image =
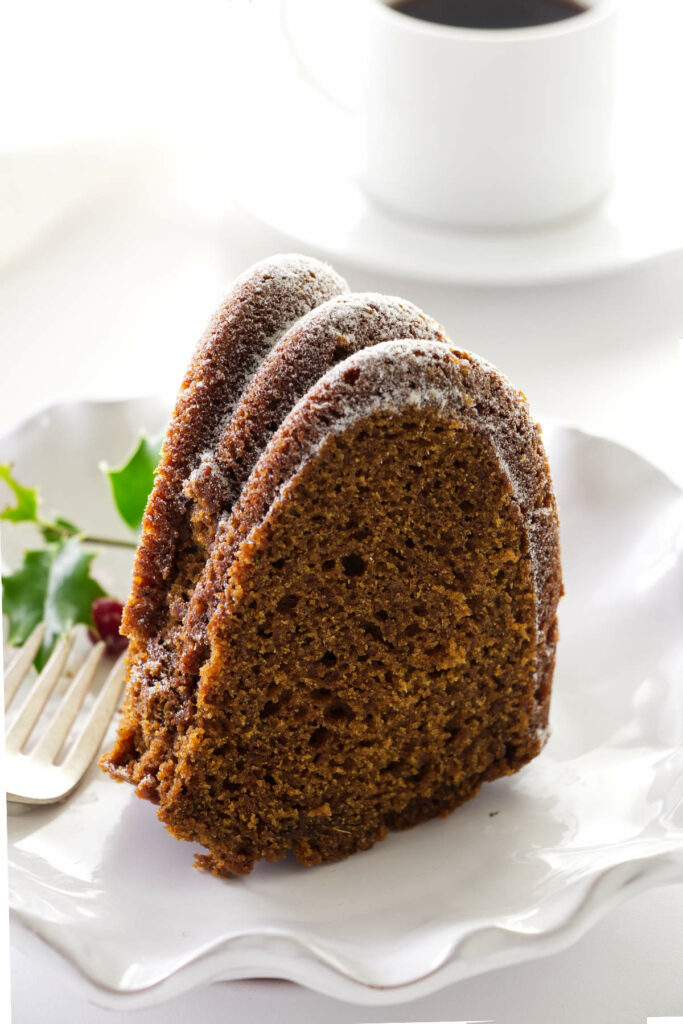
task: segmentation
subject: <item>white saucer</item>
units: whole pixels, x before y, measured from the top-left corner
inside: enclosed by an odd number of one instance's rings
[[[249,87],[229,116],[239,127],[231,139],[246,140],[231,163],[233,198],[250,213],[304,250],[376,271],[439,282],[519,285],[590,277],[630,267],[683,248],[683,150],[677,129],[679,100],[683,92],[683,68],[675,48],[683,33],[682,5],[655,0],[645,4],[624,0],[621,30],[622,74],[615,139],[615,181],[611,193],[600,205],[577,218],[541,229],[500,233],[443,230],[405,220],[374,205],[361,186],[353,117],[317,92],[290,51],[281,24],[253,16],[258,28],[258,48],[271,71],[261,77],[245,66]],[[287,0],[287,16],[295,27],[310,20],[310,0]],[[346,77],[354,78],[354,55],[343,41],[336,47],[347,55]],[[328,36],[349,25],[333,21]],[[324,62],[318,54],[313,64],[316,76]]]
[[[82,784],[63,804],[19,812],[8,821],[9,900],[17,940],[33,959],[37,977],[50,966],[94,1003],[120,1010],[150,1006],[209,981],[259,977],[286,978],[345,1001],[377,1005],[406,1002],[483,972],[553,953],[568,946],[619,902],[647,887],[683,881],[683,639],[680,628],[680,596],[683,583],[683,494],[659,471],[627,449],[568,427],[547,424],[544,433],[561,511],[566,596],[561,604],[561,636],[551,712],[552,737],[542,755],[515,776],[487,784],[478,796],[449,817],[391,837],[344,862],[305,870],[290,861],[257,865],[251,876],[228,881],[192,869],[193,846],[170,838],[156,818],[154,808],[92,766]],[[59,404],[25,421],[0,441],[0,462],[13,461],[20,480],[40,484],[46,507],[103,534],[120,529],[98,462],[120,463],[143,427],[156,433],[168,415],[168,404],[155,398]],[[93,570],[111,592],[124,598],[130,582],[131,553],[112,549],[97,555]],[[15,568],[32,536],[3,523],[3,569]]]

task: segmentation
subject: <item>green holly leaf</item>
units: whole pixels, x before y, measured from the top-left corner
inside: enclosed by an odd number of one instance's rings
[[[66,539],[70,536],[76,536],[82,532],[76,525],[61,517],[57,517],[52,523],[42,518],[39,511],[40,500],[38,487],[29,488],[22,485],[13,477],[10,464],[0,465],[0,480],[4,480],[14,493],[16,500],[16,505],[6,507],[0,514],[0,519],[16,523],[31,522],[35,524],[46,542],[55,542]]]
[[[143,436],[127,462],[117,469],[112,469],[104,464],[100,466],[109,478],[115,504],[120,515],[131,529],[137,530],[141,525],[148,497],[153,485],[161,448],[161,438],[151,441]]]
[[[14,493],[16,500],[16,506],[8,506],[0,512],[0,519],[15,522],[35,522],[37,518],[39,498],[38,500],[38,488],[25,488],[12,476],[10,464],[0,465],[0,480],[4,480]]]
[[[35,660],[37,669],[43,668],[59,637],[67,634],[76,624],[81,623],[92,628],[92,604],[96,597],[105,596],[105,591],[90,575],[90,566],[95,554],[84,550],[75,537],[43,550],[25,552],[23,565],[14,573],[2,578],[3,594],[3,610],[9,619],[9,643],[15,645],[23,644],[37,624],[43,620],[46,625],[45,636]]]
[[[25,552],[23,566],[10,576],[2,576],[3,610],[9,619],[9,644],[15,646],[23,644],[36,626],[42,622],[51,566],[54,559],[54,552],[48,549]]]

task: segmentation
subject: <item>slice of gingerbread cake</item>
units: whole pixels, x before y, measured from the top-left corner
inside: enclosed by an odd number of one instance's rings
[[[103,759],[104,768],[159,804],[159,815],[175,836],[204,844],[208,852],[199,862],[218,874],[249,872],[257,859],[277,860],[291,851],[304,864],[335,860],[369,847],[389,832],[448,812],[475,794],[482,783],[516,771],[539,753],[545,740],[557,635],[556,610],[562,589],[556,504],[540,434],[522,395],[488,363],[451,346],[442,328],[409,303],[379,295],[344,295],[325,299],[303,314],[255,359],[206,427],[200,445],[183,437],[188,422],[173,420],[161,462],[180,466],[175,445],[184,441],[185,461],[172,486],[158,486],[150,498],[125,623],[131,640],[127,699],[116,745]],[[169,556],[153,577],[155,618],[144,599],[151,530],[165,512]],[[212,378],[210,357],[202,371]]]

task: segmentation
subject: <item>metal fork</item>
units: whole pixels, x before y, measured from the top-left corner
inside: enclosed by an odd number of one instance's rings
[[[64,671],[74,638],[73,632],[58,643],[45,666],[31,687],[16,718],[7,732],[5,742],[5,763],[7,800],[24,803],[43,804],[56,802],[67,796],[79,782],[98,750],[109,723],[119,703],[125,673],[124,656],[120,657],[110,672],[79,735],[60,764],[55,763],[96,674],[106,646],[100,642],[91,651],[70,684],[52,720],[35,746],[28,754],[22,752],[47,701]],[[5,712],[29,671],[43,638],[45,626],[42,622],[33,632],[19,652],[5,675]]]

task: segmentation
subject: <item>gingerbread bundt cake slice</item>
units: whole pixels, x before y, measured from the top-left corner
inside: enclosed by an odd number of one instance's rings
[[[405,827],[450,810],[474,794],[483,782],[517,770],[540,751],[546,727],[556,639],[556,608],[561,589],[556,507],[540,435],[520,394],[488,364],[436,341],[383,342],[348,357],[321,376],[283,420],[258,458],[236,504],[219,526],[201,574],[206,608],[199,678],[178,688],[174,724],[154,787],[162,818],[177,837],[199,841],[210,851],[203,863],[218,873],[245,873],[258,858],[277,859],[291,850],[302,863],[332,860],[366,848],[393,828]]]
[[[183,615],[183,594],[192,590],[192,579],[207,556],[198,540],[192,522],[193,505],[184,488],[205,453],[214,448],[244,389],[265,356],[294,323],[321,303],[348,291],[347,283],[330,267],[313,258],[291,253],[262,260],[236,279],[213,316],[201,338],[181,387],[166,435],[155,483],[145,514],[140,542],[136,553],[131,592],[123,614],[122,632],[129,637],[128,678],[123,720],[113,758],[104,761],[117,776],[140,784],[140,794],[155,799],[156,769],[168,745],[163,732],[174,715],[165,705],[165,695],[178,705],[169,680],[173,677],[177,638]],[[155,743],[145,733],[144,718],[158,717],[160,729]]]
[[[265,445],[286,414],[322,373],[351,352],[399,336],[447,341],[443,328],[411,303],[394,297],[371,294],[342,295],[320,305],[296,321],[277,342],[256,371],[237,405],[219,418],[212,447],[194,454],[194,467],[182,484],[183,516],[175,526],[180,535],[179,552],[165,588],[155,632],[146,629],[146,609],[134,589],[126,611],[126,626],[132,638],[127,708],[117,744],[108,760],[109,769],[137,785],[139,794],[159,802],[172,771],[177,732],[186,718],[185,702],[194,691],[201,663],[206,654],[206,625],[215,596],[209,573],[202,573],[219,521],[228,514]],[[136,566],[136,579],[143,575],[149,551],[150,524],[155,524],[159,493],[158,485],[150,501]],[[210,364],[232,348],[230,330],[225,330],[213,352],[201,357],[203,378],[211,377]],[[175,439],[173,423],[162,462],[161,478],[169,456],[173,458]]]

